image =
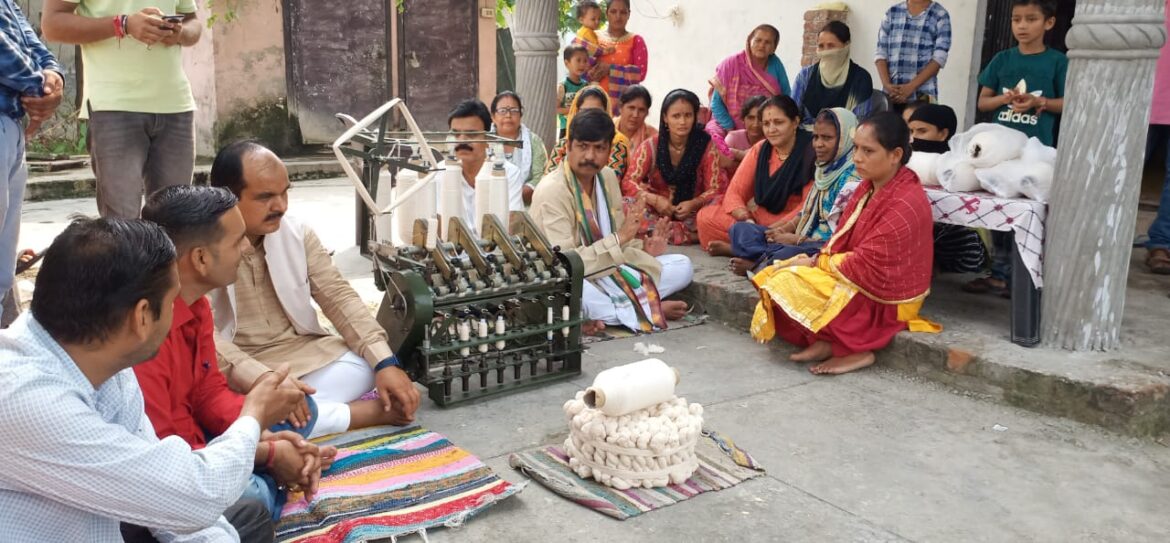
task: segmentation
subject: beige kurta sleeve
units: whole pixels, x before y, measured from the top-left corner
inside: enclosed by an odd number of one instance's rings
[[[539,183],[534,194],[530,211],[534,221],[552,245],[576,251],[583,261],[586,277],[610,271],[619,266],[629,263],[646,261],[641,240],[634,240],[622,246],[616,233],[608,235],[589,245],[582,245],[576,216],[574,196],[569,189],[559,167]],[[621,214],[617,213],[619,223],[613,226],[620,229]]]
[[[232,389],[241,394],[246,394],[251,388],[253,383],[263,374],[272,369],[248,355],[232,342],[221,338],[216,334],[215,342],[219,367]]]
[[[326,316],[339,332],[351,350],[360,355],[373,367],[392,354],[385,331],[377,322],[367,305],[342,276],[316,234],[310,229],[306,229],[304,236],[311,294]]]

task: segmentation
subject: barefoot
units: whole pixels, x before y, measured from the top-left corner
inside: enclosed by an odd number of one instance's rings
[[[667,320],[679,320],[685,317],[689,309],[685,301],[672,301],[668,300],[661,303],[662,310]]]
[[[790,361],[801,363],[808,362],[820,362],[829,359],[832,355],[832,349],[830,343],[823,341],[817,341],[803,350],[789,356]]]
[[[589,320],[582,323],[581,330],[583,335],[592,336],[600,336],[604,333],[606,326],[604,322],[599,320]]]
[[[809,372],[820,375],[830,375],[843,374],[867,367],[873,364],[875,360],[872,350],[845,356],[832,358],[825,362],[811,367]]]
[[[393,404],[389,412],[384,410],[382,402],[378,400],[359,400],[349,403],[351,419],[349,430],[354,430],[374,426],[383,425],[404,426],[413,422],[413,417],[405,414],[397,404]]]
[[[731,258],[729,265],[729,269],[735,274],[739,276],[746,276],[748,271],[750,271],[754,266],[754,262],[746,259],[736,258]]]
[[[730,244],[722,241],[711,241],[707,247],[708,254],[712,256],[723,257],[729,257],[733,256]]]

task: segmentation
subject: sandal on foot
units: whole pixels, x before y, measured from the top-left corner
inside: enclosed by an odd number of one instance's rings
[[[43,256],[44,252],[38,253],[30,249],[25,249],[18,256],[17,263],[15,267],[15,274],[18,275],[26,271],[38,262]]]
[[[1155,248],[1148,251],[1148,255],[1146,260],[1146,264],[1150,272],[1161,275],[1170,275],[1170,250],[1163,248]]]

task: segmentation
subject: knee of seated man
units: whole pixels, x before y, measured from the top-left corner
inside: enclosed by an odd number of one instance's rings
[[[262,500],[254,499],[241,499],[231,506],[224,514],[229,523],[236,529],[242,542],[253,543],[271,543],[275,540],[273,514]]]

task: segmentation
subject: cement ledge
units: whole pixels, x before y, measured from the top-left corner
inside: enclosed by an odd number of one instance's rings
[[[30,175],[26,188],[24,201],[29,202],[82,198],[91,198],[95,196],[95,178],[90,167],[85,168]],[[295,158],[284,161],[292,182],[329,178],[345,175],[340,166],[334,159]],[[197,184],[207,184],[210,171],[210,164],[196,164],[193,181]]]
[[[1170,377],[1157,369],[1133,360],[1124,360],[1125,350],[1108,356],[1103,353],[1069,353],[1041,348],[1027,349],[1012,345],[1005,339],[986,334],[982,338],[964,330],[966,323],[952,319],[943,319],[944,326],[958,331],[938,335],[904,332],[877,355],[878,364],[942,383],[960,390],[980,394],[1005,403],[1049,415],[1065,417],[1133,436],[1150,437],[1170,432]],[[696,303],[714,319],[745,333],[748,329],[758,297],[750,283],[724,269],[726,260],[709,257],[696,248],[682,248],[695,263],[695,276],[692,285],[678,295],[686,301]]]

